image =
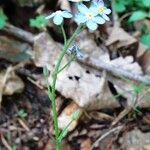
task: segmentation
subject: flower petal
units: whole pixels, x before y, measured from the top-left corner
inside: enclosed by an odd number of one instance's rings
[[[96,30],[98,26],[97,23],[94,22],[90,20],[86,22],[87,27],[91,30]]]
[[[105,14],[100,15],[107,21],[110,21],[110,18]]]
[[[101,6],[104,6],[104,4],[103,0],[93,0],[94,3]]]
[[[86,16],[81,14],[77,14],[75,17],[75,21],[80,24],[81,23],[85,23],[87,20]]]
[[[63,17],[66,18],[72,18],[72,14],[71,13],[67,11],[63,11],[62,14]]]
[[[63,22],[63,17],[61,15],[57,15],[53,18],[54,24],[59,25]]]
[[[87,14],[85,13],[89,12],[89,9],[83,4],[81,3],[77,5],[78,10],[83,14]]]
[[[52,13],[52,14],[44,18],[46,19],[50,19],[54,17],[55,15],[55,13]]]
[[[105,22],[105,21],[102,17],[98,16],[97,16],[93,18],[93,22],[94,21],[99,24],[104,24]]]
[[[93,13],[95,17],[97,14],[98,16],[99,10],[98,12],[98,8],[96,4],[92,3],[89,9],[89,11]]]
[[[108,15],[111,13],[111,10],[107,8],[105,8],[104,13]]]

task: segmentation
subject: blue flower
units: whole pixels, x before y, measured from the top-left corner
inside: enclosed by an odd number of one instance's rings
[[[70,0],[68,1],[75,2],[87,2],[91,0]]]
[[[96,0],[94,2],[97,7],[98,13],[107,21],[109,21],[110,20],[108,16],[106,15],[109,15],[111,12],[112,11],[104,6],[104,2],[101,0],[97,0],[97,3]]]
[[[105,20],[100,16],[98,16],[98,12],[99,14],[97,7],[98,6],[93,3],[92,4],[90,7],[91,8],[87,8],[84,4],[80,3],[79,5],[78,3],[78,8],[79,12],[75,17],[75,21],[79,24],[84,24],[82,23],[86,24],[87,27],[91,30],[96,30],[98,26],[97,24],[104,24],[105,22]]]
[[[53,17],[53,20],[54,24],[59,25],[61,25],[63,22],[65,17],[66,18],[72,18],[72,14],[71,13],[67,11],[63,11],[59,10],[60,11],[57,11],[46,17],[46,19],[52,19]]]

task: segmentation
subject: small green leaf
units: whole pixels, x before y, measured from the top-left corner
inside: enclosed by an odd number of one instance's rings
[[[80,114],[80,110],[76,110],[78,111],[73,112],[72,116],[72,120],[77,120]]]
[[[4,28],[6,24],[7,19],[8,19],[6,15],[4,13],[2,9],[0,7],[0,29]]]
[[[150,8],[150,0],[142,0],[144,6]]]
[[[39,16],[38,16],[34,19],[30,19],[30,26],[33,27],[40,29],[46,26],[48,22],[49,21],[45,19],[45,16],[41,15]]]
[[[116,1],[114,4],[114,8],[116,12],[121,13],[125,11],[126,10],[125,3],[124,3],[121,1]]]
[[[65,136],[66,138],[66,136],[68,133],[68,128],[65,128],[61,133],[59,137],[58,136],[58,140],[60,143]]]
[[[141,42],[146,45],[150,48],[150,34],[145,34],[147,35],[143,35],[141,38]]]
[[[132,12],[134,13],[130,16],[129,21],[132,22],[141,20],[145,19],[148,15],[146,12],[142,11],[134,11],[136,12]]]
[[[25,110],[21,109],[21,111],[20,109],[18,113],[19,117],[24,118],[27,116],[27,112],[26,114]]]

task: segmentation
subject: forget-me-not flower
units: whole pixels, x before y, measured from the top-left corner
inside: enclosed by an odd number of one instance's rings
[[[109,21],[110,20],[108,16],[106,15],[109,15],[111,12],[112,11],[104,6],[104,2],[101,0],[94,0],[95,5],[97,6],[98,12],[106,21]]]
[[[84,4],[80,3],[79,5],[78,3],[78,8],[79,12],[75,17],[75,21],[79,24],[84,24],[82,23],[86,24],[87,27],[91,30],[96,30],[98,26],[97,24],[104,24],[105,22],[105,20],[100,16],[97,14],[99,13],[96,5],[93,2],[92,5],[91,4],[90,8],[87,8]]]
[[[61,25],[63,22],[65,17],[66,18],[72,18],[72,14],[70,12],[66,11],[63,11],[59,10],[46,17],[46,19],[53,19],[54,24],[59,25]]]

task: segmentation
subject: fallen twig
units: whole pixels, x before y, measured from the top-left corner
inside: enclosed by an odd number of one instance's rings
[[[94,142],[91,148],[91,150],[98,145],[98,143],[108,136],[109,135],[115,132],[120,132],[123,128],[123,126],[119,126],[117,127],[116,127],[110,130],[104,134]]]

